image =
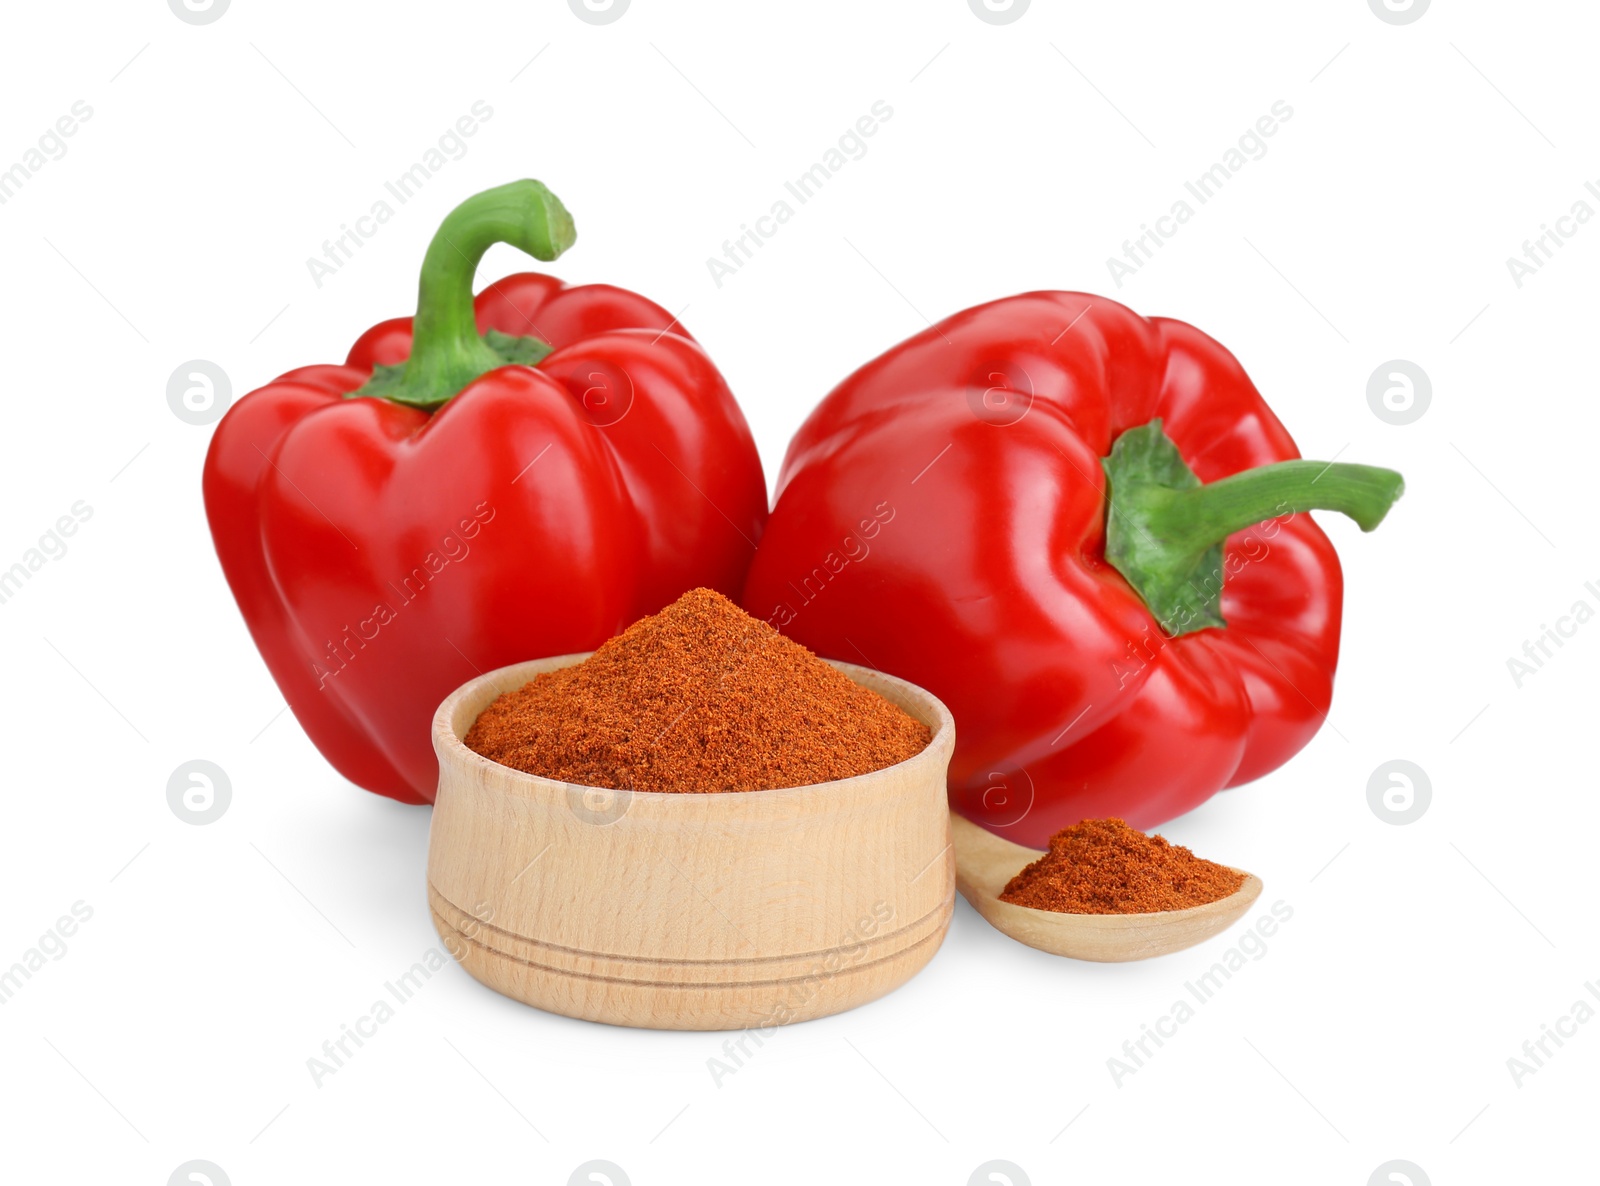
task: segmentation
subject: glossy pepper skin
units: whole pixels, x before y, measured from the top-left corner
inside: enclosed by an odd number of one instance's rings
[[[712,361],[668,312],[639,295],[606,285],[568,287],[546,274],[511,275],[472,297],[472,273],[489,244],[508,240],[542,259],[554,258],[574,238],[570,215],[538,182],[518,182],[470,199],[447,218],[424,265],[413,353],[413,318],[387,320],[360,336],[343,365],[294,369],[239,401],[218,425],[203,471],[205,503],[219,559],[251,634],[296,717],[319,749],[343,775],[366,789],[409,803],[432,802],[438,778],[429,725],[440,699],[476,673],[533,657],[587,650],[696,585],[737,595],[767,514],[764,477],[746,421]]]
[[[1033,292],[962,311],[861,367],[822,401],[789,446],[771,519],[746,585],[744,607],[822,655],[875,666],[928,688],[953,710],[958,738],[948,783],[954,809],[1016,842],[1042,849],[1051,833],[1086,818],[1119,817],[1146,829],[1193,808],[1217,791],[1268,773],[1302,748],[1326,718],[1339,647],[1342,577],[1332,544],[1304,510],[1333,505],[1371,529],[1400,491],[1399,475],[1362,466],[1298,463],[1296,446],[1234,358],[1210,337],[1179,321],[1144,318],[1107,299],[1070,292]],[[1116,551],[1132,581],[1108,557],[1108,489],[1122,521],[1112,525]]]

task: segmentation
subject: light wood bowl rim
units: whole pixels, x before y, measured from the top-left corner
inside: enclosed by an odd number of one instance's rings
[[[497,695],[521,687],[538,675],[581,663],[593,654],[592,650],[529,660],[490,670],[462,684],[438,706],[431,727],[438,760],[482,769],[493,776],[501,792],[535,796],[577,789],[624,795],[659,805],[671,801],[743,800],[750,796],[775,797],[801,795],[813,802],[835,790],[843,796],[848,788],[864,779],[877,779],[890,771],[905,770],[919,763],[947,763],[954,746],[955,724],[951,712],[938,697],[911,682],[871,668],[839,660],[823,659],[859,685],[877,693],[876,682],[898,690],[908,700],[926,709],[936,722],[927,745],[910,757],[892,765],[850,777],[811,784],[746,791],[690,792],[667,792],[598,787],[554,779],[505,766],[470,749],[454,728],[453,718],[462,703],[490,685],[503,689]]]

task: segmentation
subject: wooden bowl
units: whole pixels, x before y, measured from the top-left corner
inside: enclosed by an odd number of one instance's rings
[[[954,870],[945,782],[954,742],[953,718],[938,699],[903,681],[843,662],[833,666],[933,728],[931,743],[915,757],[881,771],[812,786],[736,793],[664,793],[617,791],[573,785],[513,770],[470,751],[460,740],[490,701],[544,672],[581,662],[579,653],[508,666],[474,679],[444,701],[433,720],[433,737],[442,772],[429,835],[428,895],[436,927],[449,950],[474,978],[509,997],[566,1016],[629,1026],[702,1030],[761,1028],[838,1013],[877,998],[908,980],[931,959],[947,931],[954,904]]]

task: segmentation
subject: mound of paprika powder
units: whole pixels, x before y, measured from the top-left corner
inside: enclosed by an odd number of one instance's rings
[[[1196,857],[1187,847],[1175,846],[1159,835],[1146,835],[1119,819],[1091,819],[1059,831],[1049,838],[1049,851],[1015,875],[1000,894],[1000,900],[1021,906],[1066,913],[1099,914],[1150,913],[1191,908],[1228,897],[1241,887],[1246,876],[1226,866]]]
[[[580,664],[547,673],[491,702],[468,731],[464,743],[478,754],[527,773],[588,786],[658,792],[736,792],[809,785],[869,773],[911,758],[930,743],[931,729],[711,589],[697,587],[657,614],[639,620]]]

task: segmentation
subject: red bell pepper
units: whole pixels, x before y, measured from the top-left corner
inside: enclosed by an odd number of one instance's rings
[[[879,667],[931,690],[952,708],[958,731],[949,784],[954,809],[1010,839],[1041,849],[1052,832],[1086,818],[1116,816],[1147,829],[1280,765],[1309,741],[1327,714],[1339,645],[1342,579],[1334,548],[1305,511],[1339,509],[1370,531],[1402,491],[1400,475],[1372,467],[1299,461],[1295,445],[1234,358],[1210,337],[1179,321],[1143,318],[1111,300],[1075,293],[1038,291],[965,310],[894,348],[848,377],[813,412],[789,447],[774,509],[745,589],[744,606],[821,654]]]
[[[429,725],[439,700],[477,672],[539,656],[588,650],[693,586],[709,586],[736,597],[766,516],[765,479],[747,423],[712,361],[666,310],[634,293],[604,285],[568,287],[549,275],[520,274],[495,282],[473,300],[473,275],[486,249],[503,240],[544,261],[556,258],[576,237],[570,214],[542,184],[525,180],[476,195],[447,216],[423,260],[417,316],[386,321],[359,337],[344,364],[296,369],[240,400],[219,424],[204,467],[204,500],[219,559],[251,634],[297,719],[330,763],[359,786],[409,803],[431,802],[438,778]]]

